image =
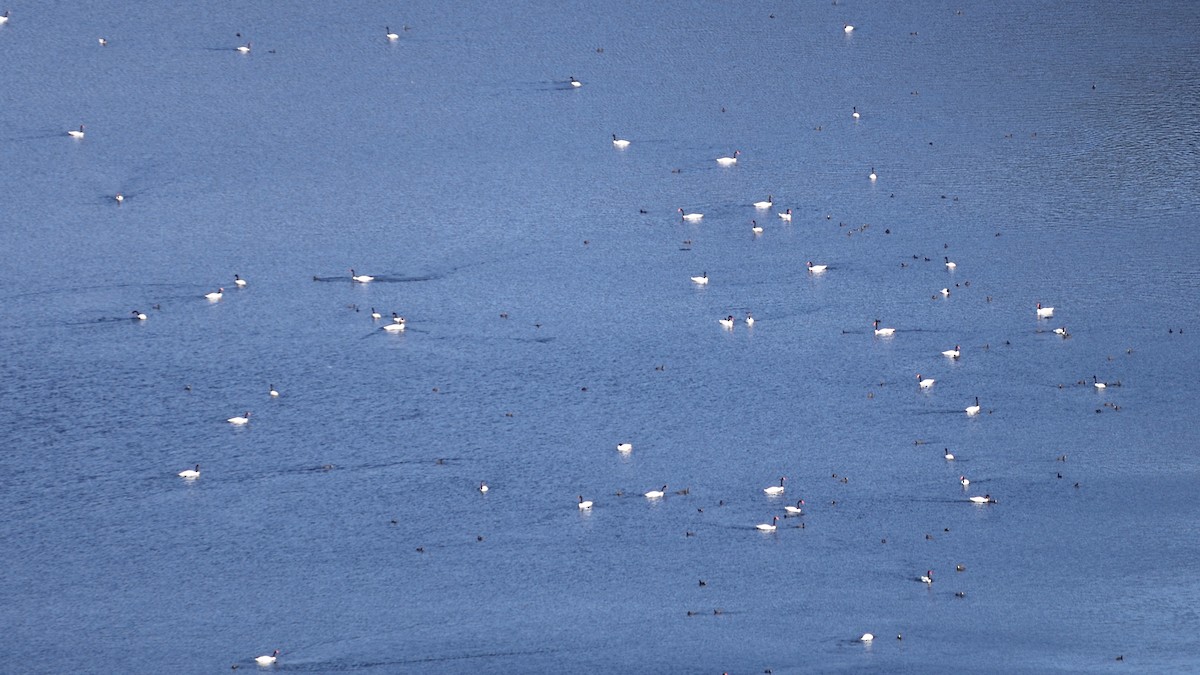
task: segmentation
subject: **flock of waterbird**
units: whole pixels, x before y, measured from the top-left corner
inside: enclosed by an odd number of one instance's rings
[[[392,312],[391,321],[380,326],[380,330],[391,333],[403,332],[407,324],[405,317]],[[896,328],[881,326],[881,321],[875,319],[872,324],[874,338],[895,340]],[[778,484],[765,487],[761,490],[768,498],[777,498],[785,494],[787,477],[780,477]],[[804,516],[805,501],[800,499],[784,506],[784,517]],[[770,521],[756,524],[753,529],[765,533],[777,533],[781,516],[773,515]],[[718,166],[729,168],[735,167],[742,152],[735,149],[730,155],[714,158]],[[702,221],[704,214],[697,211],[686,211],[682,207],[677,209],[681,221],[696,224]],[[176,474],[185,481],[195,481],[201,477],[201,464],[195,465]],[[774,194],[750,204],[757,213],[775,208]],[[656,501],[666,498],[668,486],[663,484],[661,488],[648,490],[641,495],[647,500]],[[260,666],[275,665],[280,652],[277,648],[271,654],[258,656],[253,661]],[[355,284],[369,284],[377,277],[361,274],[350,268],[349,281]],[[1037,303],[1034,308],[1036,319],[1051,319],[1056,309]],[[998,503],[990,494],[968,496],[967,501],[980,506]],[[242,426],[251,422],[251,411],[225,419],[229,425]],[[212,303],[221,302],[225,296],[225,287],[203,294],[204,299]],[[811,275],[821,275],[829,272],[829,266],[808,261],[806,267]],[[590,512],[596,503],[579,494],[575,503],[578,510]],[[916,374],[919,390],[932,390],[937,380]],[[623,151],[631,147],[632,142],[612,134],[612,144],[615,149]],[[979,398],[975,396],[974,403],[962,409],[967,416],[979,416],[981,409]],[[721,327],[731,331],[738,322],[732,314],[718,320]],[[948,359],[957,360],[962,356],[960,345],[939,353]],[[706,271],[689,279],[697,286],[706,286],[711,282]],[[616,444],[616,451],[623,455],[630,455],[633,451],[633,443],[627,441]],[[933,569],[912,579],[928,586],[933,584]],[[65,132],[72,139],[81,140],[85,138],[85,125]],[[790,207],[775,214],[783,223],[791,223],[793,214]],[[234,273],[232,284],[239,289],[247,288],[248,282],[239,275]],[[232,48],[241,54],[249,54],[253,49],[251,41]],[[398,41],[400,34],[385,26],[385,39],[390,42]],[[131,312],[133,321],[148,321],[148,315],[136,309]],[[584,84],[572,75],[565,83],[572,89],[580,88]],[[1053,329],[1053,333],[1065,339],[1071,336],[1063,326]],[[944,256],[944,268],[953,273],[958,265]],[[380,321],[384,316],[372,306],[370,315],[371,321]],[[756,219],[751,221],[751,232],[757,235],[763,231]],[[864,633],[858,640],[868,644],[876,638],[872,633]],[[755,318],[748,312],[743,321],[748,328],[754,327]],[[1103,390],[1108,384],[1093,376],[1093,387]],[[860,120],[863,114],[854,106],[849,114],[853,120]],[[267,394],[272,398],[280,397],[280,392],[271,383]],[[958,479],[965,492],[971,482],[964,474]],[[486,482],[479,482],[478,492],[486,494],[490,488]],[[866,177],[873,182],[879,178],[872,166]],[[112,197],[119,204],[125,203],[125,195],[119,192]],[[947,449],[943,458],[948,462],[955,461],[955,455]],[[6,10],[0,17],[0,24],[6,23],[11,16]],[[846,24],[842,29],[848,34],[854,31],[854,25]],[[940,290],[943,297],[951,295],[948,287]],[[107,38],[99,38],[99,46],[107,46]],[[956,565],[956,571],[964,571],[963,565]]]

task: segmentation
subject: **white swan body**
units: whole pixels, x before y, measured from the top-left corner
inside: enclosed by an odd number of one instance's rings
[[[716,159],[717,163],[722,166],[730,166],[736,164],[738,160],[737,159],[740,154],[740,150],[735,150],[732,156],[720,157]]]
[[[764,201],[759,201],[752,204],[757,209],[763,210],[768,209],[773,205],[773,196],[769,194],[768,200]]]
[[[844,24],[844,32],[848,34],[852,32],[856,29],[853,25],[849,24]]]
[[[874,639],[874,635],[870,633],[864,633],[860,638],[860,642],[872,642]]]
[[[223,296],[223,291],[224,291],[223,287],[218,289],[218,291],[205,294],[205,298],[211,301],[219,301]]]
[[[969,416],[973,416],[978,414],[981,410],[978,397],[975,397],[975,404],[964,409],[965,413]]]
[[[1037,318],[1049,318],[1053,316],[1054,311],[1055,307],[1043,307],[1041,303],[1037,303],[1036,308],[1036,314]]]
[[[774,516],[771,524],[764,523],[760,523],[755,526],[757,530],[767,532],[773,532],[777,530],[778,516]]]
[[[875,320],[873,324],[874,328],[874,335],[881,337],[888,337],[893,336],[895,332],[895,328],[879,328],[879,320]]]
[[[612,136],[612,143],[615,147],[619,149],[623,149],[627,148],[630,144],[630,140],[621,139],[617,138],[617,137],[614,133]]]
[[[243,54],[251,52],[252,42],[248,42],[244,45],[238,46],[236,50]]]
[[[659,490],[652,490],[644,493],[645,498],[653,500],[656,499],[661,499],[665,494],[667,486],[665,485]]]
[[[355,282],[362,283],[368,283],[374,280],[376,278],[374,276],[366,275],[357,275],[352,267],[350,270],[351,276],[351,280]]]
[[[250,412],[246,412],[242,415],[233,417],[227,419],[226,421],[231,424],[236,425],[244,425],[248,423],[250,416]]]
[[[190,480],[198,478],[200,475],[200,465],[196,464],[194,469],[187,469],[180,472],[177,475],[182,478]]]
[[[700,221],[704,217],[703,213],[695,212],[688,213],[684,212],[682,208],[679,208],[678,210],[683,220],[689,222],[696,222]]]
[[[935,384],[936,380],[931,378],[924,378],[919,374],[917,374],[918,384],[921,389],[930,389]]]
[[[258,665],[263,666],[271,665],[276,663],[279,650],[276,649],[271,655],[262,655],[255,658],[255,661]]]
[[[401,332],[405,331],[406,327],[406,322],[394,322],[389,324],[384,325],[381,329],[387,332]]]
[[[995,500],[990,497],[990,495],[986,495],[984,496],[973,496],[969,498],[972,503],[981,504],[995,503]]]
[[[781,494],[785,491],[784,484],[786,477],[781,477],[779,486],[770,486],[763,489],[763,492],[768,495],[777,495]]]
[[[954,349],[948,350],[941,352],[942,355],[950,358],[955,359],[959,358],[961,353],[959,345],[955,345]]]
[[[631,452],[633,448],[632,443],[625,442],[617,444],[616,448],[618,452],[625,453]]]
[[[5,10],[3,14],[0,17],[0,25],[7,23],[9,19],[10,14],[10,10]]]
[[[590,500],[584,500],[580,494],[578,504],[578,510],[590,510],[594,503]]]

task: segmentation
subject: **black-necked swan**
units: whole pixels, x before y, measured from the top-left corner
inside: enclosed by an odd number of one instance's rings
[[[570,85],[575,88],[581,87],[582,83],[575,78],[574,76],[570,76],[569,79]]]
[[[662,498],[665,494],[668,485],[664,485],[660,490],[652,490],[645,493],[644,492],[644,496],[649,499],[658,499]]]
[[[633,448],[632,443],[628,442],[620,443],[616,445],[616,451],[623,453],[627,453],[631,452]]]
[[[279,392],[272,383],[269,386],[269,396],[273,398],[281,396]]]
[[[764,523],[760,523],[755,526],[757,530],[768,532],[774,532],[777,528],[778,516],[774,516],[772,521],[770,524]]]
[[[949,451],[947,447],[944,450],[944,458],[948,461],[953,461],[955,458],[954,454]]]
[[[789,207],[784,213],[778,213],[779,218],[785,221],[790,222],[792,219],[792,212]]]
[[[727,329],[733,329],[735,321],[732,315],[730,315],[725,318],[718,320],[721,326]]]
[[[81,124],[78,130],[71,130],[66,133],[73,138],[80,139],[84,138],[85,134],[84,129],[84,125]]]
[[[388,332],[402,332],[406,330],[406,321],[400,316],[398,320],[394,320],[392,323],[382,326],[381,330]]]
[[[212,292],[205,294],[205,298],[211,301],[216,301],[220,300],[223,296],[223,286],[217,290],[219,291]]]
[[[182,478],[187,479],[197,479],[200,475],[200,465],[196,463],[194,469],[187,469],[180,472],[177,475]]]
[[[856,120],[860,118],[860,114],[857,110],[856,106],[852,107],[852,115],[853,119],[857,119]]]
[[[681,208],[679,208],[678,211],[681,215],[682,219],[689,222],[695,222],[699,221],[704,217],[703,213],[697,212],[692,212],[690,213],[686,212]]]
[[[965,413],[969,416],[973,416],[978,414],[981,409],[978,397],[975,397],[975,404],[964,409]]]
[[[949,260],[948,257],[944,256],[944,264],[946,268],[952,270],[956,268],[957,266],[955,262]]]
[[[138,310],[132,310],[132,315],[134,320],[141,321],[147,321],[147,315],[143,313]]]
[[[787,513],[796,514],[802,514],[803,512],[802,508],[805,503],[804,500],[800,499],[795,506],[788,505],[784,507]]]
[[[123,193],[118,192],[114,195],[114,199],[118,204],[122,204],[125,199]]]
[[[236,425],[244,425],[248,423],[250,416],[250,412],[248,411],[242,415],[229,418],[226,421],[231,424]]]
[[[400,36],[396,33],[392,32],[388,26],[385,26],[385,34],[386,38],[390,41],[396,41]]]
[[[481,482],[478,488],[478,490],[482,493],[487,493],[490,489],[486,482]]]
[[[277,657],[280,652],[277,648],[271,655],[262,655],[255,658],[255,662],[259,665],[264,666],[273,664],[277,661]]]
[[[874,332],[874,336],[884,337],[893,336],[895,332],[895,328],[879,328],[880,321],[878,319],[873,322]]]
[[[855,28],[853,25],[846,23],[848,24],[844,24],[844,31],[845,33],[849,33],[854,32]]]
[[[874,639],[874,635],[870,633],[864,633],[860,638],[860,642],[872,642]]]
[[[953,349],[949,350],[942,351],[941,354],[949,358],[955,359],[959,358],[961,353],[959,345],[956,345]]]
[[[961,485],[965,488],[966,487],[970,484],[970,480],[968,479],[964,476],[960,476],[960,480],[959,481]]]
[[[1099,381],[1095,375],[1093,375],[1093,386],[1097,389],[1105,389],[1108,385],[1104,382]]]
[[[751,328],[755,323],[755,318],[748,312],[744,322]]]
[[[3,14],[0,17],[0,24],[4,24],[8,22],[10,14],[9,10],[5,10]]]
[[[578,498],[578,510],[590,510],[594,503],[590,500],[584,500],[581,494]]]
[[[974,496],[970,497],[970,501],[978,504],[995,503],[995,500],[990,497],[990,494],[986,494],[983,496]]]
[[[752,220],[752,233],[757,234],[761,234],[763,231],[763,227],[759,226],[755,220]]]
[[[763,210],[768,209],[773,205],[773,195],[769,195],[768,200],[764,201],[758,201],[752,204],[755,208]]]
[[[740,150],[735,150],[732,156],[720,157],[716,159],[717,163],[722,166],[730,166],[736,164],[738,160],[737,159],[740,154]]]
[[[809,272],[815,274],[820,274],[826,271],[829,266],[824,264],[818,265],[815,264],[811,261],[807,261],[807,267]]]
[[[234,279],[235,285],[239,288],[243,288],[247,286],[247,281],[243,279],[237,274],[235,272],[235,281]]]
[[[932,583],[933,579],[932,578],[932,570],[927,570],[926,574],[919,577],[919,581],[928,585]]]
[[[1055,307],[1043,307],[1040,302],[1036,304],[1036,314],[1037,318],[1049,318],[1053,316],[1054,311]]]
[[[621,149],[627,148],[630,144],[630,140],[620,139],[614,134],[612,136],[612,143],[616,148]]]
[[[872,167],[869,174],[869,179],[874,182],[877,178],[877,174],[875,172],[874,168]]]
[[[706,285],[709,281],[706,271],[699,276],[692,276],[691,279],[694,283],[701,285]]]
[[[916,377],[918,381],[920,389],[930,389],[934,384],[937,380],[930,378],[923,378],[921,374],[917,374]]]
[[[358,275],[352,267],[350,270],[351,276],[351,280],[355,282],[362,283],[368,283],[374,280],[376,278],[374,276],[366,275]]]
[[[251,52],[252,42],[248,42],[244,45],[239,46],[235,49],[243,54]]]
[[[777,495],[781,494],[785,491],[784,484],[787,477],[781,477],[778,486],[770,486],[763,489],[763,492],[768,495]]]
[[[381,318],[381,314],[373,307],[371,309],[371,317],[373,320],[377,320]]]

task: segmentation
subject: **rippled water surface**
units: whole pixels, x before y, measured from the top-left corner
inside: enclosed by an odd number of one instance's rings
[[[1200,14],[1195,3],[826,3],[282,3],[14,3],[1,30],[0,215],[0,563],[6,575],[0,611],[0,670],[15,672],[219,672],[279,648],[278,672],[727,672],[1189,671],[1200,667],[1197,386]],[[403,334],[381,331],[394,311],[408,319]],[[803,498],[805,515],[785,517],[784,506]],[[1035,303],[1055,307],[1053,319],[1036,319]],[[199,480],[175,475],[199,462]],[[897,334],[874,337],[873,319]],[[223,420],[250,411],[244,428]],[[786,475],[784,495],[764,495]],[[739,150],[735,167],[714,162]]]

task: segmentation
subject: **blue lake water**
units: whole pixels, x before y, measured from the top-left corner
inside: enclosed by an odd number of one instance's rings
[[[280,649],[272,670],[302,672],[1092,672],[1200,670],[1200,559],[1196,398],[1200,188],[1200,7],[1192,3],[634,3],[404,4],[189,3],[180,7],[54,2],[14,3],[0,34],[0,185],[0,449],[1,670],[8,672],[223,672]],[[408,319],[403,333],[381,331],[394,311]],[[1035,318],[1036,302],[1055,307],[1053,319]],[[873,319],[897,334],[874,337]],[[250,411],[244,428],[223,420]],[[196,481],[175,475],[200,463]],[[764,495],[786,475],[784,495]],[[805,515],[783,517],[802,498]]]

